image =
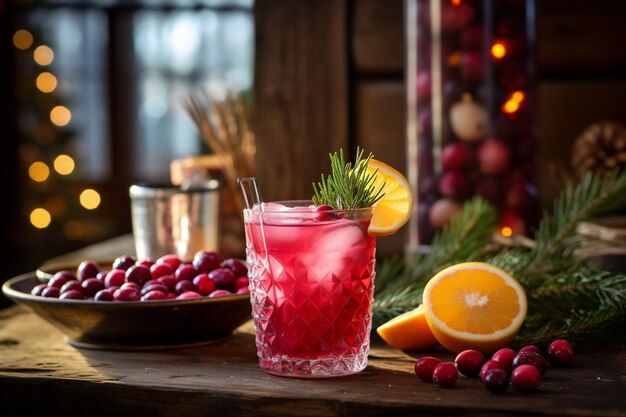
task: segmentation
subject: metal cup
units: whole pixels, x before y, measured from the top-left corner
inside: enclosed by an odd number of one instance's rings
[[[150,259],[155,260],[166,254],[175,254],[184,260],[190,260],[198,250],[218,250],[219,215],[219,183],[213,180],[204,184],[184,189],[173,185],[153,184],[134,184],[130,188],[132,223],[136,252],[138,259]]]

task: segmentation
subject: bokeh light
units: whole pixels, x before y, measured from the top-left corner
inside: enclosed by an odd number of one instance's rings
[[[48,72],[42,72],[36,79],[36,85],[39,90],[45,93],[51,93],[56,89],[57,85],[57,79],[52,73]]]
[[[61,154],[55,158],[54,163],[54,167],[55,171],[62,175],[69,175],[74,171],[75,167],[75,163],[73,159],[69,156],[64,154]]]
[[[80,195],[79,199],[82,206],[87,209],[92,210],[96,208],[100,205],[101,199],[100,194],[96,191],[92,189],[85,189]]]
[[[51,218],[50,213],[46,210],[42,208],[36,208],[31,212],[30,217],[30,221],[33,226],[39,229],[47,228],[51,222]]]
[[[60,127],[67,125],[71,119],[71,113],[69,109],[64,106],[59,105],[53,108],[50,113],[50,118],[51,122]]]
[[[49,167],[45,163],[40,161],[36,161],[31,164],[28,171],[31,179],[37,182],[43,182],[47,180],[49,176],[50,172]]]
[[[491,53],[493,57],[497,59],[501,59],[505,57],[507,53],[507,49],[505,45],[501,42],[497,42],[492,45],[491,49]]]
[[[509,227],[502,227],[501,232],[501,233],[504,237],[508,237],[512,236],[513,232],[511,228]]]
[[[35,49],[33,53],[33,57],[36,63],[42,66],[46,66],[51,64],[54,59],[54,54],[53,50],[49,47],[45,45],[40,45]]]
[[[30,48],[33,42],[33,38],[32,34],[28,31],[24,29],[20,29],[14,33],[13,38],[13,43],[16,48],[23,50]]]

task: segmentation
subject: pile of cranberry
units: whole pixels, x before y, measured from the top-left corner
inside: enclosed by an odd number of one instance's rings
[[[425,382],[434,382],[443,387],[452,387],[457,381],[459,372],[470,378],[480,377],[485,388],[493,394],[503,394],[512,383],[519,391],[532,392],[538,389],[542,376],[550,363],[559,366],[565,365],[571,361],[574,353],[572,345],[564,339],[557,339],[549,345],[546,358],[540,348],[533,345],[524,347],[517,352],[510,348],[503,348],[494,353],[489,361],[481,352],[474,350],[466,350],[459,353],[456,357],[455,362],[443,362],[435,357],[427,356],[418,359],[414,368],[416,375]]]
[[[173,254],[166,255],[155,261],[147,260],[138,260],[131,256],[120,256],[113,263],[110,270],[103,270],[95,261],[85,260],[79,265],[76,272],[70,271],[59,271],[45,284],[39,284],[32,289],[31,294],[51,298],[104,301],[138,301],[199,298],[205,296],[212,297],[249,292],[246,262],[234,258],[223,260],[218,253],[210,251],[198,251],[191,262],[185,262]]]

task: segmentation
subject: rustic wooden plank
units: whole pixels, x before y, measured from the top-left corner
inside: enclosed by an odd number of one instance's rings
[[[626,2],[619,0],[607,0],[591,3],[585,0],[550,0],[552,1],[537,1],[538,11],[539,67],[543,76],[561,77],[566,76],[602,75],[608,73],[623,77],[626,72],[626,56],[623,52],[623,40],[626,36],[626,27],[623,23],[626,15]]]
[[[354,132],[356,143],[366,150],[374,153],[376,158],[389,164],[406,174],[406,145],[405,141],[406,121],[406,106],[403,81],[397,81],[363,81],[356,84],[354,104]],[[377,254],[384,256],[402,253],[407,238],[406,229],[408,225],[392,236],[377,239]]]
[[[279,2],[270,0],[255,1],[256,46],[254,107],[257,145],[258,177],[266,200],[308,198],[312,195],[311,183],[319,179],[322,170],[328,170],[328,153],[348,146],[348,61],[346,24],[347,20],[347,0],[288,0]]]
[[[544,207],[551,207],[553,199],[564,185],[563,178],[559,173],[569,166],[571,144],[584,129],[593,123],[604,120],[616,120],[626,124],[626,106],[624,106],[624,97],[626,97],[626,81],[585,82],[544,82],[539,85],[539,112],[538,119],[540,134],[539,156],[540,182],[541,197]]]
[[[355,0],[353,4],[353,22],[352,39],[353,59],[355,70],[359,73],[388,73],[400,76],[404,72],[405,49],[405,43],[403,5],[403,0],[380,1],[376,0]]]
[[[478,381],[461,376],[454,389],[444,389],[417,380],[412,370],[416,355],[404,353],[374,342],[367,370],[355,376],[325,380],[305,380],[275,377],[265,374],[258,366],[251,326],[246,324],[225,342],[191,349],[142,352],[98,351],[73,348],[65,342],[59,331],[31,313],[15,307],[0,312],[0,399],[3,415],[36,415],[44,410],[47,416],[88,415],[128,415],[195,416],[204,414],[257,416],[264,415],[334,416],[345,415],[447,415],[616,416],[626,416],[625,380],[626,364],[626,343],[617,343],[587,353],[578,352],[572,367],[549,369],[537,394],[522,394],[512,388],[503,396],[490,395]],[[452,354],[440,350],[427,353],[445,360],[452,360]]]

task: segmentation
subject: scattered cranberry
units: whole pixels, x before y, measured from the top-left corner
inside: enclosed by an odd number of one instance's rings
[[[119,269],[114,269],[108,273],[104,280],[105,287],[108,288],[114,286],[121,286],[125,281],[125,275],[126,271]]]
[[[58,298],[60,294],[60,289],[57,287],[49,286],[42,290],[42,294],[40,294],[44,297],[51,298]]]
[[[175,270],[174,276],[177,281],[186,280],[190,281],[200,273],[193,265],[183,264]]]
[[[82,285],[82,290],[86,296],[94,296],[98,292],[104,289],[104,285],[101,281],[96,278],[88,278],[82,282],[81,287]]]
[[[95,278],[100,271],[100,267],[96,262],[88,260],[84,260],[86,261],[81,262],[77,269],[77,277],[79,281],[83,281],[89,278]]]
[[[235,276],[231,270],[227,268],[218,268],[211,271],[207,276],[214,281],[218,289],[230,290],[234,290],[235,280]]]
[[[245,262],[241,260],[233,258],[231,258],[223,261],[220,265],[221,268],[227,268],[231,270],[236,277],[246,276],[248,272],[247,266]]]
[[[84,296],[83,292],[75,289],[72,289],[61,294],[59,298],[62,299],[84,300]]]
[[[208,273],[213,270],[219,267],[222,261],[222,259],[218,253],[211,251],[200,251],[195,254],[192,264],[199,272],[204,272]]]
[[[165,263],[166,264],[174,271],[181,265],[183,261],[177,256],[172,254],[168,254],[163,256],[156,261],[157,264]]]
[[[172,269],[168,264],[162,263],[161,264],[155,263],[150,269],[150,271],[152,278],[156,279],[162,276],[171,275],[173,275],[174,271]]]
[[[141,296],[141,301],[158,300],[162,300],[167,298],[165,293],[161,291],[157,290],[153,290],[148,292]]]
[[[216,297],[228,295],[231,295],[232,293],[226,290],[220,289],[219,289],[210,293],[210,294],[207,296],[211,298]]]
[[[516,355],[513,361],[513,367],[516,368],[522,365],[526,364],[531,365],[535,367],[543,374],[545,371],[547,363],[545,359],[540,355],[529,351],[525,351],[527,352],[522,352]]]
[[[114,297],[116,301],[140,301],[140,296],[139,291],[131,286],[119,289],[115,292]]]
[[[518,353],[529,351],[537,354],[543,357],[543,352],[538,346],[532,345],[527,345],[529,346],[524,346],[524,347],[520,349]]]
[[[485,364],[486,360],[485,356],[481,352],[474,350],[466,350],[461,352],[457,355],[455,360],[455,364],[459,372],[464,375],[468,377],[477,377],[479,374],[483,365]]]
[[[205,273],[198,274],[193,280],[193,284],[197,290],[201,295],[208,295],[215,291],[217,287],[215,282]]]
[[[118,269],[126,271],[129,268],[136,263],[136,259],[131,256],[125,255],[119,257],[115,259],[112,265],[112,269]]]
[[[48,283],[48,286],[60,288],[69,281],[76,280],[76,276],[72,272],[68,271],[59,271],[52,277]]]
[[[480,377],[483,381],[485,376],[491,369],[500,369],[505,370],[501,363],[497,361],[493,360],[488,360],[481,368],[480,375]]]
[[[513,361],[517,354],[513,349],[507,348],[503,348],[494,353],[492,357],[492,360],[499,362],[502,366],[505,371],[510,373],[513,368]]]
[[[449,387],[453,386],[456,382],[458,378],[458,372],[456,368],[453,363],[449,362],[443,362],[435,366],[432,377],[433,381],[442,387]]]
[[[175,292],[180,295],[186,292],[195,291],[196,289],[194,285],[191,281],[183,280],[184,281],[179,281],[175,286]]]
[[[81,284],[81,282],[73,280],[69,281],[63,285],[60,289],[60,293],[62,294],[68,291],[73,290],[77,290],[83,292],[83,288]]]
[[[483,379],[483,383],[485,387],[489,391],[494,394],[501,394],[505,392],[509,386],[510,380],[508,373],[502,369],[498,368],[493,368],[488,371],[485,375]]]
[[[433,382],[433,374],[434,368],[442,361],[434,357],[427,356],[418,359],[415,364],[414,369],[417,376],[425,382]]]
[[[47,288],[47,285],[42,283],[35,286],[31,291],[31,295],[37,296],[41,296],[43,291],[43,290]]]
[[[114,301],[114,297],[112,293],[109,290],[105,289],[100,291],[95,294],[94,300],[97,301],[106,301],[104,302]]]
[[[141,286],[145,284],[148,281],[152,279],[152,275],[150,269],[143,266],[132,265],[126,270],[125,279],[126,282],[132,282],[136,283]]]
[[[550,344],[548,348],[548,356],[551,361],[558,365],[564,365],[568,363],[572,360],[574,355],[574,351],[572,346],[567,340],[561,339],[557,339]]]
[[[541,380],[541,372],[535,367],[531,365],[524,364],[519,366],[514,369],[511,375],[511,382],[518,390],[527,392],[531,392],[536,391],[538,387]]]

